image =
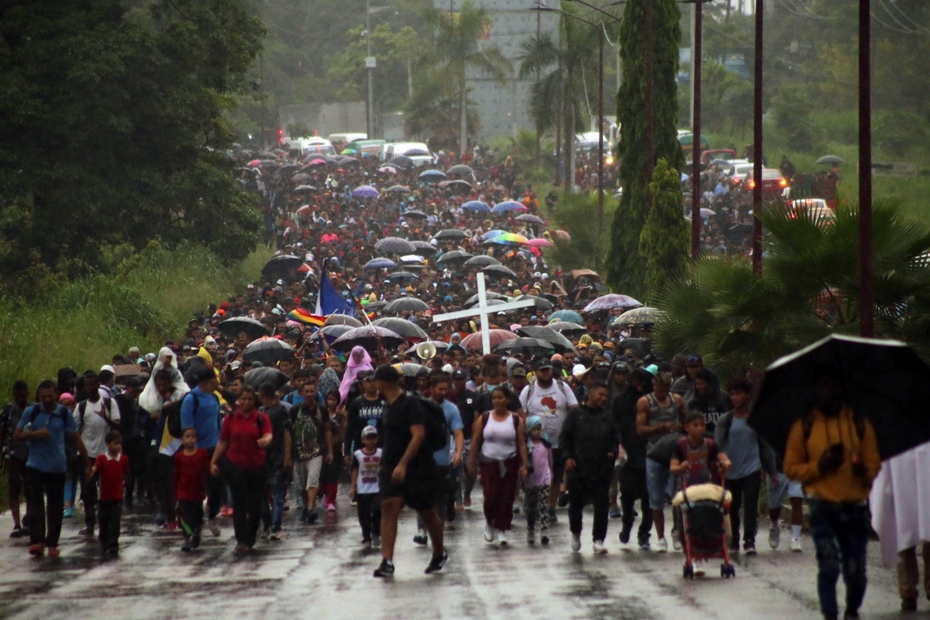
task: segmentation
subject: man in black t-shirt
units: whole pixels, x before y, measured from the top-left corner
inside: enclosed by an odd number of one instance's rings
[[[460,369],[454,371],[452,376],[454,389],[447,394],[447,399],[458,407],[463,424],[465,439],[462,460],[464,464],[468,462],[477,401],[477,393],[466,388],[468,373]],[[467,506],[471,505],[471,493],[476,479],[468,476],[465,467],[461,467],[455,478],[455,486],[454,493],[456,510],[463,510]]]
[[[362,447],[361,436],[362,430],[367,426],[372,426],[378,430],[378,445],[383,447],[383,439],[382,426],[387,406],[385,399],[380,396],[377,385],[374,379],[374,372],[370,371],[362,375],[361,380],[363,393],[349,404],[347,411],[347,424],[343,449],[343,454],[347,465],[351,465],[354,452]]]
[[[374,573],[374,577],[388,577],[394,574],[393,554],[399,514],[405,504],[416,510],[427,528],[432,545],[433,555],[425,573],[440,572],[449,557],[443,546],[443,524],[435,505],[441,482],[431,451],[424,444],[428,412],[417,398],[406,394],[400,387],[400,375],[394,367],[383,365],[378,368],[374,377],[380,391],[387,403],[387,411],[382,424],[383,446],[379,474],[382,516],[381,530],[383,560]]]

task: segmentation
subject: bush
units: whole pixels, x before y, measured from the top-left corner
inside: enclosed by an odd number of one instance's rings
[[[926,120],[917,114],[905,111],[886,111],[881,113],[874,119],[873,132],[875,146],[884,151],[896,156],[901,156],[906,154],[914,148],[924,148],[930,134],[930,129]]]

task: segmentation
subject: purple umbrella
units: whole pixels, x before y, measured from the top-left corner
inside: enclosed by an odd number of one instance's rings
[[[524,211],[528,209],[522,204],[513,200],[509,200],[496,204],[490,211],[497,214],[513,211]]]
[[[363,185],[356,188],[351,192],[354,197],[366,198],[376,198],[380,196],[380,192],[372,186],[367,185]]]

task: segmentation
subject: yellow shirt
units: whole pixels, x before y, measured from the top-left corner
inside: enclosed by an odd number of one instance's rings
[[[818,408],[814,408],[810,435],[805,442],[803,428],[803,419],[796,420],[789,434],[784,461],[784,472],[789,479],[802,482],[806,493],[813,498],[838,503],[855,503],[867,500],[872,482],[877,475],[881,465],[874,428],[868,420],[864,420],[864,433],[860,441],[854,420],[852,408],[844,405],[836,418],[826,418]],[[845,446],[843,463],[839,468],[825,475],[818,470],[818,461],[827,446],[841,442]],[[863,463],[868,471],[864,478],[853,474],[852,467],[855,462]]]

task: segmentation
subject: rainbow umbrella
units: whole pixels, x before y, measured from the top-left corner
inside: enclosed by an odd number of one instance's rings
[[[513,233],[504,233],[488,240],[489,242],[497,244],[528,244],[529,240],[521,235]]]

